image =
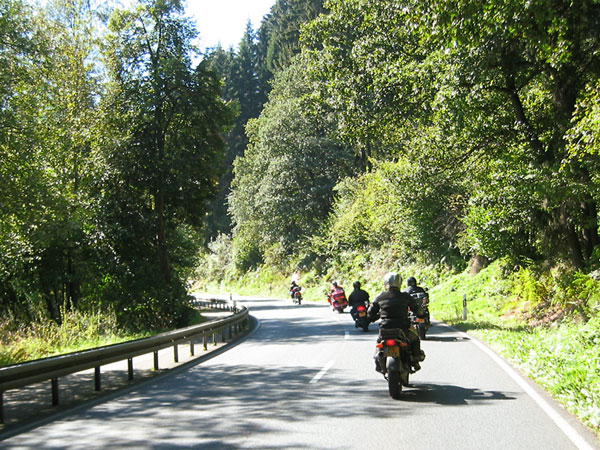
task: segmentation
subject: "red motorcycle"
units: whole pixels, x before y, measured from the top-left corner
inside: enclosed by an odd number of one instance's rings
[[[334,292],[327,295],[328,302],[332,306],[333,310],[339,313],[343,313],[344,310],[348,305],[347,299],[345,298],[345,294],[339,295]]]
[[[299,289],[293,291],[292,296],[293,303],[296,304],[301,305],[302,299],[302,297],[301,290]]]

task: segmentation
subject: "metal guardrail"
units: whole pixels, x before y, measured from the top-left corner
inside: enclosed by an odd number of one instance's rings
[[[45,358],[8,366],[0,367],[0,424],[4,423],[3,393],[8,390],[23,387],[46,380],[51,380],[52,402],[55,406],[59,404],[58,378],[67,375],[89,369],[95,369],[94,379],[95,391],[101,391],[101,366],[119,361],[128,360],[128,378],[133,380],[133,357],[154,352],[154,369],[158,371],[158,351],[172,346],[174,350],[174,361],[178,363],[178,345],[189,342],[191,355],[193,356],[195,340],[202,338],[203,348],[207,350],[209,335],[216,345],[219,332],[223,343],[227,341],[226,330],[229,339],[238,334],[248,325],[248,311],[246,307],[238,308],[234,302],[214,299],[196,299],[193,304],[212,309],[231,311],[233,314],[227,317],[202,324],[159,334],[151,337]]]

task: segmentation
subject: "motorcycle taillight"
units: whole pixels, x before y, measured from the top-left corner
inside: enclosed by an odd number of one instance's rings
[[[361,305],[359,306],[358,306],[357,310],[360,312],[365,311],[365,307]]]
[[[389,347],[397,345],[396,344],[396,340],[394,339],[389,339],[385,340],[385,345]]]

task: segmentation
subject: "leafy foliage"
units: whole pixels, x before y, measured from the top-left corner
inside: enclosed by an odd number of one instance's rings
[[[0,1],[0,179],[2,191],[0,209],[0,313],[20,323],[45,318],[61,323],[64,313],[115,309],[121,324],[138,328],[183,323],[189,309],[184,285],[194,266],[208,202],[215,191],[223,148],[221,133],[232,117],[221,99],[219,79],[202,63],[192,67],[194,29],[181,14],[183,10],[179,1],[143,1],[128,11],[116,11],[111,22],[111,35],[102,35],[98,16],[107,17],[108,9],[93,2],[54,0],[41,7],[30,7],[17,0]]]
[[[208,202],[215,193],[219,173],[213,170],[222,156],[223,146],[221,132],[230,119],[230,114],[220,98],[220,88],[218,78],[202,62],[193,69],[191,63],[192,50],[191,43],[196,31],[184,16],[181,3],[175,0],[143,3],[137,10],[117,12],[112,16],[105,54],[110,78],[107,93],[103,100],[104,121],[101,136],[106,168],[101,187],[101,207],[104,218],[102,231],[116,257],[112,261],[114,269],[105,268],[111,275],[107,288],[111,296],[117,295],[128,320],[135,326],[151,323],[164,327],[170,324],[184,323],[186,305],[182,270],[194,263],[189,258],[195,253],[197,238],[195,231],[201,229]]]
[[[251,121],[248,126],[250,144],[242,158],[235,161],[233,189],[230,198],[230,208],[235,225],[234,242],[246,241],[244,233],[252,233],[263,257],[273,245],[278,244],[285,254],[290,254],[307,243],[309,238],[320,228],[327,217],[332,200],[332,188],[343,175],[349,173],[352,155],[344,147],[329,138],[330,129],[336,124],[330,118],[322,117],[318,119],[303,112],[299,98],[311,89],[310,81],[306,79],[303,61],[299,61],[277,75],[269,101],[260,118]]]

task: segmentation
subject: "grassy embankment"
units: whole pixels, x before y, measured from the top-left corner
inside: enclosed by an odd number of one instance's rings
[[[571,413],[575,415],[600,437],[600,284],[588,276],[572,277],[568,280],[554,279],[550,271],[539,277],[528,270],[505,274],[501,262],[496,262],[475,275],[464,273],[456,275],[442,275],[429,268],[412,268],[418,279],[431,288],[431,311],[434,317],[483,340],[548,392]],[[249,274],[227,287],[200,283],[195,288],[207,292],[234,293],[238,295],[261,295],[286,299],[289,278],[263,269]],[[299,278],[300,285],[305,288],[304,297],[308,300],[325,301],[325,293],[329,285],[327,281],[309,272]],[[373,298],[381,289],[381,275],[375,271],[361,280]],[[340,276],[339,281],[350,292],[354,276]],[[467,320],[462,320],[463,294],[467,299]]]
[[[99,346],[112,344],[145,336],[148,334],[128,334],[119,330],[114,314],[83,314],[75,312],[63,314],[64,319],[61,325],[46,319],[41,319],[24,326],[15,326],[14,321],[6,320],[0,322],[0,366],[8,365],[55,355],[62,354]]]

